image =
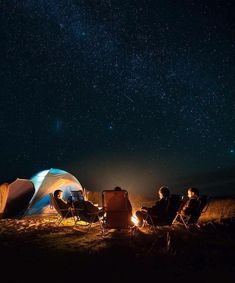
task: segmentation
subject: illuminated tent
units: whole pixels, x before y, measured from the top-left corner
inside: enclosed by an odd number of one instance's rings
[[[37,214],[56,213],[50,206],[50,202],[49,193],[53,193],[55,190],[59,189],[63,191],[63,199],[67,200],[70,195],[70,191],[83,190],[81,185],[77,179],[74,176],[67,172],[59,169],[55,169],[51,169],[42,171],[38,173],[31,178],[35,188],[35,192],[24,215],[25,216]]]
[[[0,218],[7,218],[20,216],[27,208],[30,201],[35,192],[34,185],[30,180],[17,178],[15,181],[10,184],[6,183],[2,184],[0,187]]]

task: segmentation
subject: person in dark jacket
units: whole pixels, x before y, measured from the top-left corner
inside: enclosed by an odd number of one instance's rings
[[[71,209],[72,211],[72,205],[68,202],[67,202],[62,198],[63,196],[63,191],[61,190],[55,190],[54,193],[54,198],[59,207],[59,208],[63,210],[62,214],[65,216],[69,216],[68,217],[72,216]],[[69,213],[67,212],[70,211]]]
[[[200,204],[199,197],[199,190],[196,188],[191,188],[193,187],[189,188],[187,192],[188,194],[188,199],[179,211],[178,214],[183,215],[181,216],[190,218],[190,220],[189,222],[193,221],[195,217],[197,217],[198,212]]]
[[[132,206],[130,201],[128,197],[127,202],[127,207],[130,218],[131,218],[132,214]],[[116,191],[122,191],[121,187],[118,187],[118,186],[113,189]]]
[[[145,220],[151,225],[162,225],[167,222],[167,212],[169,204],[170,191],[169,191],[168,187],[164,186],[160,188],[158,192],[159,198],[156,202],[154,206],[150,207],[142,207],[141,210],[136,212],[136,216],[138,219],[138,225],[140,228],[143,224],[144,219]]]
[[[77,200],[73,202],[71,198],[69,198],[67,202],[62,198],[63,194],[63,190],[56,190],[54,193],[54,197],[59,207],[59,208],[64,210],[64,214],[68,216],[72,216],[72,213],[78,215],[80,219],[85,221],[90,222],[90,221],[95,222],[99,220],[98,215],[101,216],[103,211],[99,211],[98,207],[96,206],[91,202],[85,199],[83,195],[83,191],[78,191],[78,195]],[[71,213],[67,214],[67,213],[70,209]]]
[[[61,190],[55,190],[54,195],[55,200],[57,203],[60,209],[68,209],[72,206],[69,203],[64,200],[63,201],[62,195],[63,197],[63,191]]]
[[[99,216],[103,216],[103,212],[89,200],[85,200],[83,193],[84,192],[80,190],[78,193],[77,200],[73,202],[73,207],[77,209],[81,220],[96,222],[99,220]]]

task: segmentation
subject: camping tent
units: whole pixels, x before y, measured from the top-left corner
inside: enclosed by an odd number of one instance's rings
[[[18,216],[26,209],[35,191],[33,183],[29,180],[25,179],[21,179],[17,178],[15,181],[10,184],[6,183],[2,184],[0,187],[0,218],[8,218]]]
[[[59,169],[55,169],[51,169],[42,171],[38,173],[31,178],[35,188],[35,192],[29,204],[29,206],[24,215],[26,216],[28,215],[39,214],[52,213],[54,212],[50,206],[50,202],[49,193],[53,193],[55,190],[59,189],[63,191],[63,197],[65,200],[70,196],[70,192],[77,190],[82,190],[82,186],[79,182],[74,176],[67,172]]]
[[[8,192],[8,183],[3,183],[5,184],[0,185],[0,218],[3,218],[3,216],[6,204]]]

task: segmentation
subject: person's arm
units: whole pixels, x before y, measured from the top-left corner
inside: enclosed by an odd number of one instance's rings
[[[154,206],[153,206],[149,209],[149,213],[153,215],[154,216],[161,217],[167,213],[168,207],[169,204],[168,199],[163,198],[157,201],[156,202]]]
[[[98,207],[94,205],[91,201],[84,201],[84,206],[87,213],[95,213],[99,211]]]
[[[61,209],[67,209],[71,207],[67,202],[62,199],[58,199],[56,200],[58,204]]]
[[[194,210],[196,207],[196,200],[194,199],[189,199],[186,203],[182,210],[183,214],[188,215],[192,214]]]
[[[143,206],[142,205],[141,210],[147,211],[145,212],[150,212],[152,209],[153,208],[156,206],[158,201],[157,201],[154,206],[150,207]]]

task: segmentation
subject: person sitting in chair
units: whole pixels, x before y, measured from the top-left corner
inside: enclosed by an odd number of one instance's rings
[[[132,225],[133,224],[131,220],[132,214],[132,206],[130,201],[128,197],[127,200],[127,205],[128,215],[130,216],[128,216],[130,224]],[[114,191],[122,191],[121,187],[118,187],[118,186],[114,188]]]
[[[81,220],[96,222],[99,220],[99,216],[103,216],[103,212],[99,210],[100,209],[91,202],[92,201],[85,200],[82,190],[78,191],[76,202],[75,200],[73,203],[73,207],[81,211],[79,214]]]
[[[62,198],[63,194],[63,191],[61,190],[56,190],[54,193],[54,197],[60,209],[67,209],[71,207],[71,205]]]
[[[182,207],[178,212],[177,214],[179,214],[183,216],[183,217],[187,217],[189,218],[189,222],[193,222],[194,218],[197,217],[199,205],[200,205],[199,200],[199,190],[196,188],[191,188],[193,187],[189,188],[187,192],[188,194],[188,199]]]
[[[72,208],[71,204],[65,201],[65,199],[64,201],[62,197],[63,195],[63,191],[61,190],[55,190],[54,193],[54,198],[60,209],[64,210],[63,214],[69,216],[71,216],[71,213],[67,214],[68,212],[68,210],[72,209]]]
[[[159,200],[157,200],[154,206],[150,207],[143,207],[142,206],[141,211],[136,211],[136,216],[138,219],[138,225],[139,227],[143,226],[143,221],[145,220],[151,225],[162,225],[167,222],[167,211],[169,204],[170,191],[169,191],[168,187],[164,186],[159,189],[158,193],[159,197]]]

